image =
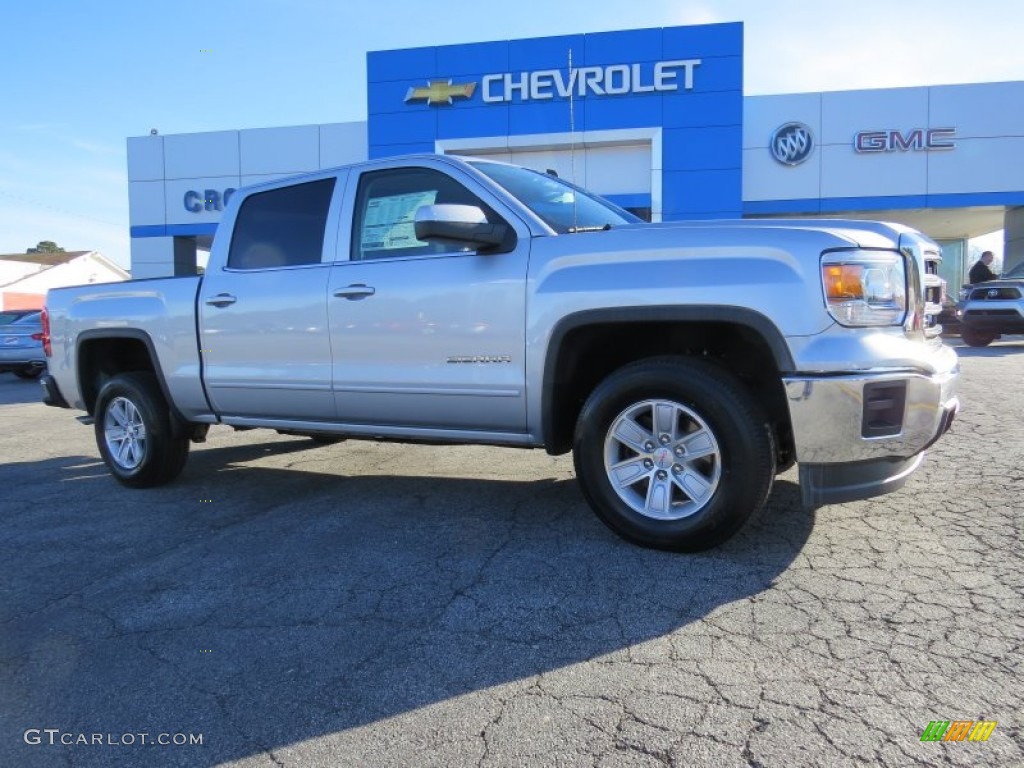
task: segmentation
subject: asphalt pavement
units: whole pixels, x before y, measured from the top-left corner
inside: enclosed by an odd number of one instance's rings
[[[643,550],[617,539],[590,513],[575,483],[570,457],[552,458],[540,451],[347,442],[330,446],[264,431],[212,430],[207,444],[195,446],[182,478],[161,489],[129,490],[114,483],[99,460],[92,433],[69,412],[40,405],[37,384],[0,374],[0,765],[5,766],[538,766],[791,766],[1024,765],[1024,392],[1024,341],[1017,337],[980,350],[961,347],[963,413],[904,490],[878,499],[807,510],[800,507],[795,469],[778,478],[766,509],[734,539],[708,554],[680,555]],[[920,741],[932,721],[996,721],[988,741]]]

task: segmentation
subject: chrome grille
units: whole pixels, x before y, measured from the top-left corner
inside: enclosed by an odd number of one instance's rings
[[[942,310],[943,294],[943,282],[938,273],[942,255],[937,251],[925,250],[924,255],[924,274],[922,280],[922,284],[924,304],[924,328],[927,335],[936,337],[941,331],[937,318]]]

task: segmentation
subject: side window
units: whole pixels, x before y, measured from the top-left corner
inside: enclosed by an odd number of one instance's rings
[[[352,249],[352,260],[357,260],[465,252],[471,248],[450,244],[424,242],[416,239],[414,225],[416,212],[421,206],[439,204],[460,204],[481,207],[490,219],[494,214],[479,198],[446,174],[430,169],[412,168],[363,173],[360,180],[356,202]]]
[[[334,178],[289,186],[251,195],[243,201],[236,220],[227,263],[228,268],[248,270],[314,264],[321,261],[326,221],[335,182]]]

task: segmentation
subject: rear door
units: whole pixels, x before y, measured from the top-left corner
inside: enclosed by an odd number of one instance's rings
[[[346,174],[253,192],[241,202],[227,252],[214,262],[223,265],[206,273],[199,298],[200,336],[205,385],[214,409],[222,416],[323,420],[332,420],[336,414],[331,386],[331,354],[326,301],[330,264],[335,250],[338,209],[334,191],[344,189]]]

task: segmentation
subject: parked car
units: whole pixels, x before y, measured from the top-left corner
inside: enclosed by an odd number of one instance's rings
[[[4,324],[0,333],[0,372],[12,372],[21,379],[32,379],[39,377],[46,368],[46,360],[43,347],[43,330],[40,311],[36,310]]]
[[[985,346],[1005,333],[1022,333],[1009,326],[1019,327],[1015,311],[1008,307],[976,303],[991,300],[1012,301],[1015,293],[1024,293],[1024,260],[1001,275],[998,281],[1013,281],[1010,291],[992,294],[974,293],[976,289],[992,287],[997,281],[988,281],[972,285],[966,284],[961,286],[957,302],[943,290],[942,310],[938,317],[944,336],[962,336],[965,343],[971,346]],[[972,323],[965,336],[963,318],[969,299],[972,303]],[[998,286],[1007,287],[1003,282],[999,282]],[[1019,311],[1024,312],[1024,306]]]
[[[970,346],[986,346],[1004,334],[1024,334],[1024,271],[1019,266],[1000,279],[977,284],[966,289],[964,298],[959,307],[962,325],[961,336],[964,342]],[[1023,276],[1015,279],[1010,275],[1020,271]]]

